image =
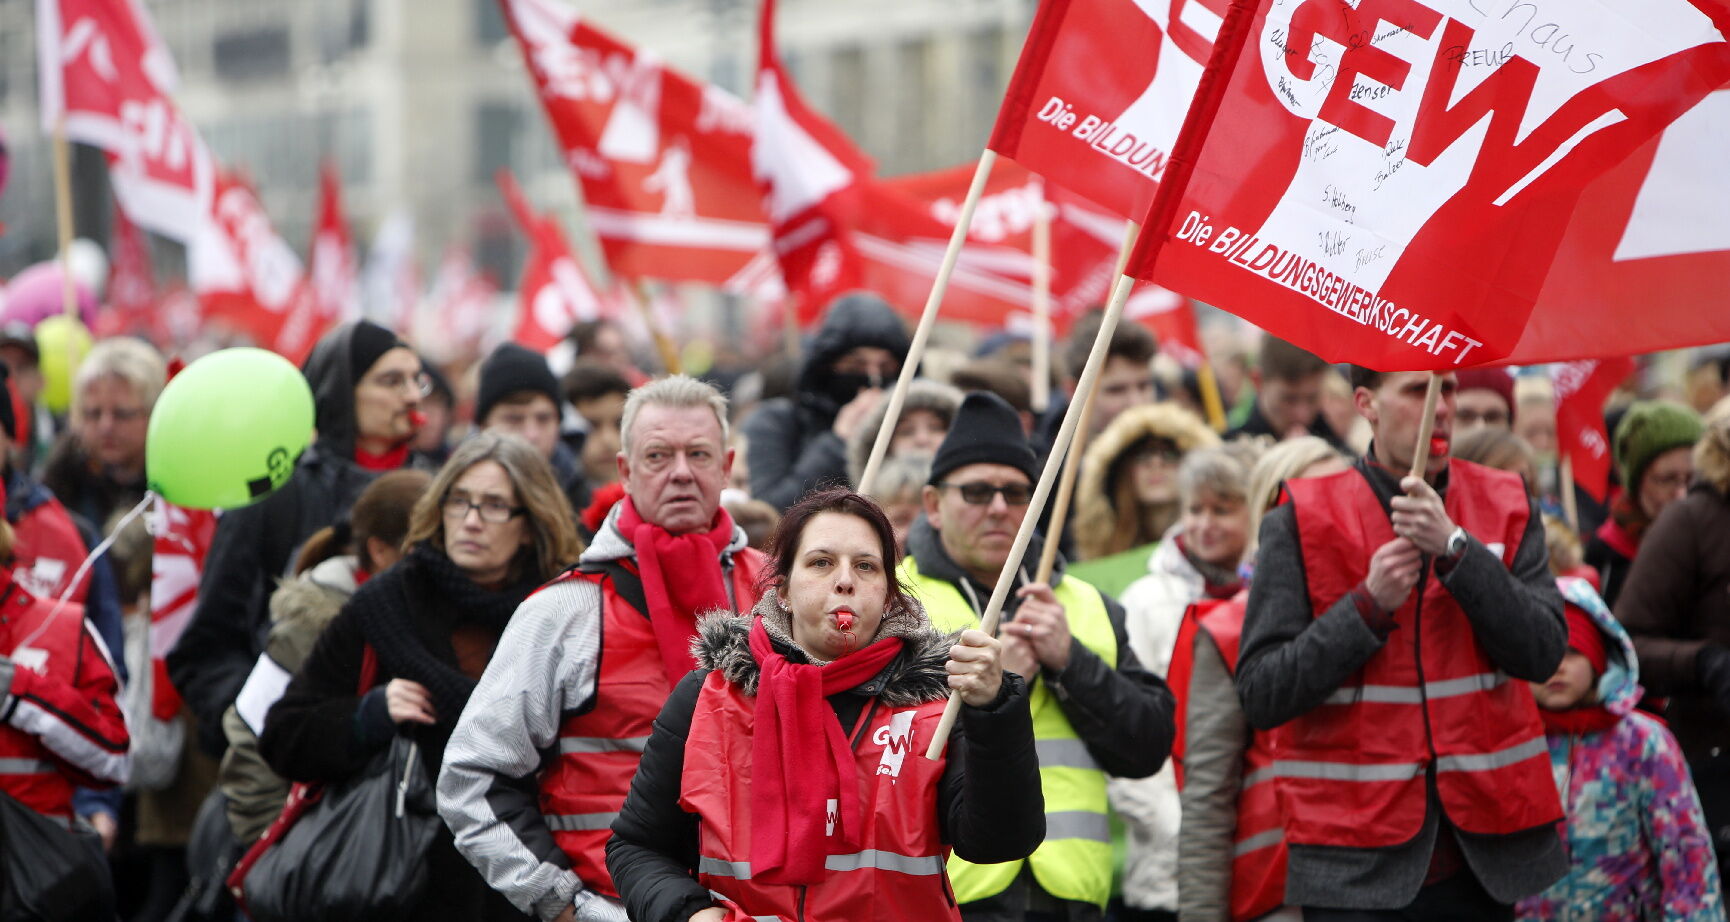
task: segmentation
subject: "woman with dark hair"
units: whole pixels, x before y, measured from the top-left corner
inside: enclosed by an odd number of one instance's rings
[[[944,869],[951,848],[972,862],[1001,862],[1026,858],[1044,837],[1043,804],[1024,680],[1001,671],[999,641],[977,629],[946,637],[932,628],[922,608],[894,576],[895,544],[890,523],[873,502],[848,489],[814,492],[788,510],[777,532],[763,598],[749,615],[714,612],[699,623],[698,668],[678,685],[660,714],[608,846],[608,867],[631,918],[640,922],[739,922],[753,918],[852,920],[960,919]],[[964,702],[944,759],[924,759],[952,689]],[[990,770],[966,771],[970,761]]]
[[[361,770],[397,733],[411,734],[419,744],[422,768],[434,782],[446,742],[512,614],[531,592],[577,558],[580,548],[569,507],[548,463],[539,451],[515,436],[482,433],[462,443],[411,510],[405,554],[396,565],[366,581],[327,628],[266,719],[258,748],[273,771],[293,781],[339,781]],[[522,918],[455,849],[450,833],[442,827],[428,854],[427,889],[412,918],[478,920]],[[374,686],[356,695],[367,648],[377,657]]]
[[[272,623],[264,655],[260,657],[235,703],[223,715],[223,729],[230,746],[222,759],[218,783],[225,797],[228,820],[239,843],[249,845],[258,838],[280,813],[290,785],[267,766],[258,750],[258,736],[267,714],[294,673],[298,671],[325,628],[359,587],[400,560],[412,508],[427,490],[433,476],[417,469],[385,473],[362,492],[346,519],[313,534],[298,556],[295,579],[283,581],[269,601]]]

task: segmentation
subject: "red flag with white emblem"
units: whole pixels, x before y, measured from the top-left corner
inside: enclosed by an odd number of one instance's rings
[[[302,357],[315,339],[316,327],[311,290],[305,285],[300,258],[276,232],[251,188],[241,178],[225,172],[219,178],[214,210],[188,248],[188,277],[206,317],[225,320],[250,336],[257,343],[291,358]]]
[[[498,0],[517,40],[565,159],[582,189],[588,223],[593,227],[612,271],[627,278],[671,278],[739,288],[746,282],[734,279],[768,246],[769,238],[750,164],[751,112],[741,101],[721,89],[672,70],[650,52],[629,45],[593,26],[561,0]]]
[[[359,281],[352,237],[342,205],[341,179],[334,162],[326,161],[320,170],[320,196],[317,223],[310,247],[308,275],[319,320],[326,327],[357,316],[359,312]]]
[[[150,531],[153,537],[151,600],[150,649],[152,675],[152,716],[161,721],[172,720],[180,709],[180,699],[167,675],[165,657],[178,641],[190,621],[196,606],[203,564],[210,548],[219,513],[212,511],[188,509],[157,499],[150,513]]]
[[[117,202],[112,217],[110,275],[106,291],[107,310],[100,314],[95,334],[100,337],[137,333],[155,338],[153,315],[158,301],[156,285],[148,247],[142,233],[129,219]]]
[[[1633,358],[1620,357],[1602,360],[1584,360],[1552,365],[1551,373],[1556,399],[1556,427],[1558,455],[1570,459],[1574,481],[1599,502],[1605,501],[1611,462],[1610,445],[1604,414],[1605,403],[1618,386],[1635,371]]]
[[[208,221],[217,193],[216,164],[197,132],[170,98],[178,78],[172,60],[138,0],[37,0],[40,109],[44,129],[50,132],[63,117],[68,138],[106,151],[114,193],[129,217],[141,227],[188,244]]]
[[[1167,164],[1229,0],[1046,0],[1040,4],[987,147],[1118,214],[1139,221],[1147,209]]]
[[[1248,6],[1226,49],[1243,49],[1222,73],[1223,103],[1198,126],[1194,170],[1169,221],[1151,216],[1130,271],[1231,311],[1331,361],[1351,361],[1381,369],[1441,369],[1511,357],[1521,341],[1586,186],[1651,141],[1664,127],[1730,79],[1729,13],[1712,0],[1616,0],[1554,5],[1399,0],[1301,0]],[[1614,311],[1617,305],[1585,302],[1571,308],[1580,313]]]
[[[575,324],[615,314],[614,306],[593,284],[572,253],[556,220],[533,210],[510,171],[502,169],[494,177],[513,215],[532,243],[518,288],[520,310],[513,340],[531,349],[545,352],[561,341]]]

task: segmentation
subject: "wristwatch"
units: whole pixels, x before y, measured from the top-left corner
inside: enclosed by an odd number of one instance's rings
[[[1449,559],[1457,561],[1464,553],[1468,545],[1469,539],[1468,533],[1463,527],[1457,526],[1448,537],[1445,548],[1446,555]]]

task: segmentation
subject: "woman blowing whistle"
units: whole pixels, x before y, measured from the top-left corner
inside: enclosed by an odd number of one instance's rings
[[[749,616],[715,612],[699,623],[698,668],[678,685],[658,719],[607,849],[609,870],[632,918],[641,922],[744,922],[751,919],[849,920],[959,919],[944,867],[951,849],[973,862],[1015,861],[1031,853],[1044,836],[1043,806],[1024,681],[1001,671],[999,641],[975,629],[946,637],[932,628],[922,608],[893,578],[894,536],[878,506],[850,490],[815,492],[787,511],[774,540],[768,590]],[[951,689],[964,703],[944,759],[924,758]]]

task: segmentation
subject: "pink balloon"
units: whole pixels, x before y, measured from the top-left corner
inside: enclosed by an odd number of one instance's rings
[[[20,322],[33,327],[43,319],[63,312],[63,294],[60,268],[57,262],[50,261],[32,265],[16,275],[7,288],[4,307],[0,309],[0,324]],[[94,324],[98,306],[94,295],[84,285],[74,282],[81,319],[88,328]]]

